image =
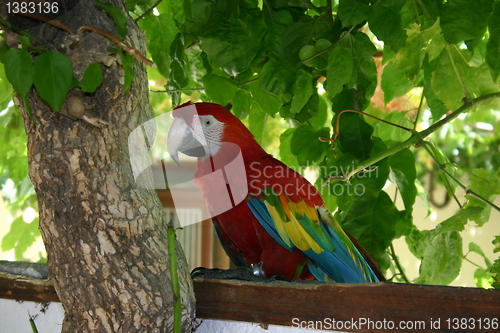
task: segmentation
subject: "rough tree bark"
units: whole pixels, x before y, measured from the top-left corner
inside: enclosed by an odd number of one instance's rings
[[[130,132],[153,115],[148,96],[147,78],[144,64],[135,60],[136,75],[128,92],[123,92],[124,71],[121,66],[115,43],[95,33],[84,33],[77,45],[69,45],[67,32],[46,24],[41,24],[29,30],[48,49],[66,54],[72,59],[75,76],[80,79],[89,64],[100,61],[103,65],[103,85],[93,94],[85,94],[76,87],[71,90],[63,107],[70,107],[68,100],[85,103],[85,116],[98,120],[94,125],[83,119],[72,118],[51,111],[32,88],[29,99],[33,110],[33,120],[28,116],[24,107],[20,105],[28,138],[29,173],[37,193],[40,213],[40,228],[48,255],[49,272],[65,311],[62,332],[173,332],[173,297],[169,268],[167,240],[167,228],[171,226],[154,190],[142,189],[136,186],[132,173],[127,139]],[[113,20],[90,0],[80,0],[77,6],[59,19],[76,30],[83,25],[90,25],[117,34]],[[176,241],[176,254],[181,293],[182,317],[182,331],[190,332],[195,306],[192,283],[182,249]],[[126,43],[145,53],[143,34],[129,17]],[[120,8],[124,8],[123,0],[107,0]]]

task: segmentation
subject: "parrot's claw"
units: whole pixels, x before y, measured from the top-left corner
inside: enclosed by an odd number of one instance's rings
[[[246,281],[257,282],[269,282],[278,280],[282,280],[286,281],[285,277],[281,275],[277,275],[269,277],[254,275],[254,270],[250,267],[239,267],[232,269],[223,269],[198,267],[193,269],[190,276],[194,279],[198,278],[209,279],[234,279]]]

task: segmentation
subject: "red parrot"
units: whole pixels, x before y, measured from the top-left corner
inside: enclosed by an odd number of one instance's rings
[[[283,275],[287,280],[300,279],[316,279],[322,281],[351,282],[376,282],[384,279],[373,261],[354,239],[347,235],[328,210],[318,191],[302,176],[266,152],[255,140],[253,135],[238,118],[221,106],[213,103],[194,103],[189,102],[173,110],[174,121],[169,131],[167,141],[169,153],[178,165],[178,152],[198,158],[194,183],[200,187],[205,201],[213,216],[212,220],[219,239],[229,257],[238,266],[252,266],[254,274],[268,277]],[[241,169],[227,168],[239,155],[242,159]],[[207,177],[214,172],[223,169],[223,178]],[[228,197],[230,197],[231,208],[227,210]]]

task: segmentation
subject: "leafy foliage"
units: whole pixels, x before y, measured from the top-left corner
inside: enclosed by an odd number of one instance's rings
[[[246,123],[259,142],[278,153],[284,162],[300,171],[315,170],[318,175],[316,184],[340,223],[363,244],[383,269],[394,273],[393,280],[402,282],[405,278],[391,244],[403,236],[410,250],[421,261],[420,275],[414,282],[432,284],[450,284],[460,273],[470,252],[485,259],[474,273],[477,286],[498,287],[500,279],[499,259],[492,264],[478,244],[470,243],[468,252],[464,254],[462,234],[469,222],[479,227],[490,222],[491,203],[500,192],[499,123],[498,109],[500,62],[500,2],[487,0],[419,0],[300,0],[187,0],[181,1],[125,0],[126,8],[145,32],[150,55],[157,65],[157,71],[149,71],[150,79],[163,86],[174,107],[186,99],[210,101],[224,105],[231,104],[233,112]],[[0,59],[5,65],[6,77],[22,99],[33,86],[56,112],[75,81],[67,59],[49,52],[39,55],[34,66],[28,42],[20,49],[0,48]],[[457,207],[457,213],[424,231],[412,221],[417,195],[427,204],[437,184],[443,185]],[[89,78],[99,77],[100,67],[91,64],[78,86],[88,93],[99,87],[101,78],[91,83]],[[39,84],[40,76],[37,61],[44,61],[55,79],[45,92]],[[125,91],[133,79],[133,59],[122,50],[121,56],[125,74]],[[122,12],[96,0],[114,18],[120,38],[124,38]],[[394,196],[385,191],[388,180],[397,186]],[[166,102],[156,94],[152,99],[164,107]],[[3,168],[4,177],[14,179],[9,168]],[[497,253],[500,235],[492,239]],[[278,136],[280,146],[272,146]]]
[[[27,149],[26,144],[27,138],[24,132],[23,121],[20,113],[12,105],[9,106],[0,113],[0,137],[3,143],[0,156],[0,184],[2,191],[3,199],[8,203],[7,208],[10,212],[13,219],[9,230],[1,241],[0,248],[4,251],[14,250],[14,255],[16,260],[24,260],[26,259],[37,260],[43,259],[43,257],[29,258],[25,258],[25,250],[34,244],[36,238],[40,236],[37,219],[26,221],[21,213],[29,208],[33,209],[37,207],[36,198],[32,184],[28,176],[28,170]],[[4,78],[0,78],[0,80],[7,80]],[[10,91],[12,95],[12,87]]]
[[[299,171],[308,167],[319,171],[318,186],[326,185],[321,191],[344,227],[360,240],[382,267],[396,272],[395,280],[400,279],[402,272],[395,270],[394,254],[389,248],[394,239],[405,237],[410,249],[422,261],[418,283],[449,284],[459,275],[464,257],[461,233],[468,221],[475,221],[478,226],[488,222],[492,201],[497,193],[499,161],[491,161],[488,166],[463,163],[474,158],[474,151],[453,156],[453,150],[479,144],[479,137],[456,140],[441,137],[451,126],[445,122],[434,129],[428,154],[411,147],[420,141],[415,133],[424,123],[435,123],[450,110],[455,110],[474,98],[498,92],[499,31],[494,23],[498,12],[499,2],[466,0],[442,1],[371,1],[367,0],[311,1],[231,1],[185,0],[182,7],[158,6],[159,15],[148,15],[140,23],[146,29],[151,56],[160,60],[160,71],[168,80],[166,87],[175,107],[183,98],[200,99],[225,105],[232,102],[234,114],[246,121],[259,142],[263,142],[268,117],[285,119],[291,127],[281,133],[279,152],[282,160]],[[450,194],[455,196],[461,209],[453,216],[429,230],[419,230],[412,222],[413,207],[420,190],[416,183],[425,181],[424,175],[433,169],[439,173]],[[457,121],[462,122],[473,117],[472,122],[496,123],[499,117],[491,111],[496,105],[490,104]],[[384,189],[387,179],[395,183],[404,208],[398,208]],[[461,179],[471,172],[470,192],[460,200],[455,179]],[[362,111],[386,120],[388,124],[345,110]],[[160,32],[147,29],[163,20],[169,28]],[[399,99],[410,99],[392,113],[391,104]],[[491,136],[487,150],[498,148],[498,141]],[[183,48],[177,48],[174,38],[183,41]],[[138,16],[147,10],[135,7]],[[171,64],[167,74],[163,68],[163,64]],[[382,57],[379,66],[373,57]],[[493,266],[486,262],[485,273]],[[441,146],[453,142],[454,148]],[[391,127],[391,123],[408,128]],[[381,101],[377,107],[373,101]],[[349,182],[342,181],[348,175]]]

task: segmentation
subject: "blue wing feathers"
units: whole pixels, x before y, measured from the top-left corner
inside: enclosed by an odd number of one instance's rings
[[[292,252],[293,249],[286,244],[281,238],[278,234],[276,230],[272,219],[265,205],[265,203],[259,200],[252,197],[249,197],[248,205],[253,214],[268,233],[283,247]]]
[[[366,262],[361,254],[353,245],[351,250],[347,245],[329,224],[324,223],[314,224],[305,216],[298,221],[310,235],[316,235],[315,240],[325,250],[317,254],[312,248],[303,252],[309,260],[308,266],[309,270],[318,280],[323,281],[331,279],[338,282],[360,283],[361,282],[378,282],[377,278],[370,266]],[[253,214],[268,233],[283,247],[292,252],[293,248],[287,245],[280,236],[277,231],[273,220],[266,206],[265,202],[249,196],[247,203]]]

